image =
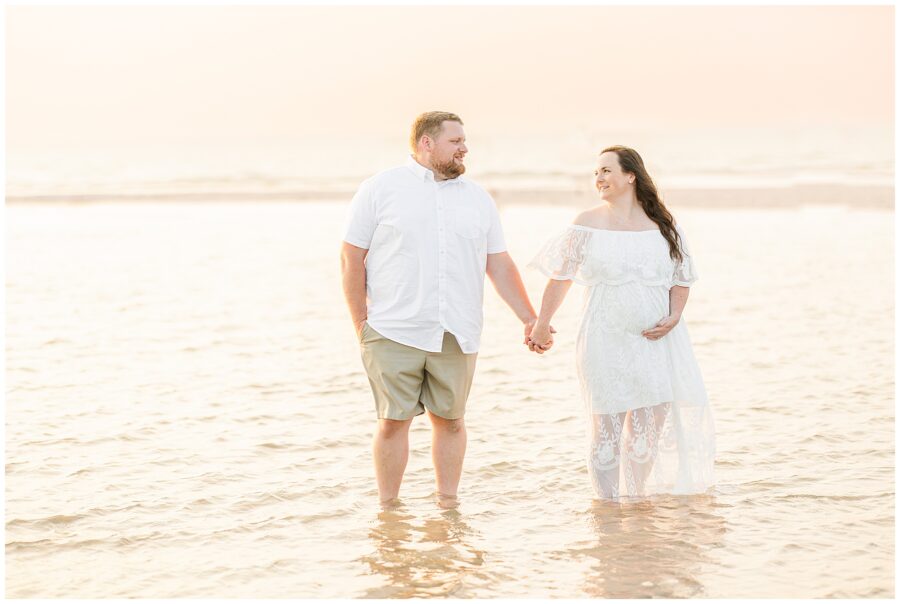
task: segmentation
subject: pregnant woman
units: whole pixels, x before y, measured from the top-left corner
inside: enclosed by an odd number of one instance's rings
[[[638,152],[616,145],[601,152],[594,176],[603,203],[578,215],[565,231],[547,243],[530,265],[551,278],[544,291],[540,315],[530,335],[530,347],[540,353],[551,345],[550,321],[574,281],[586,287],[582,319],[576,342],[577,368],[589,421],[588,469],[597,497],[610,500],[637,498],[660,493],[689,494],[705,492],[713,485],[715,443],[713,423],[705,389],[682,314],[692,284],[698,276],[683,233],[663,204]]]

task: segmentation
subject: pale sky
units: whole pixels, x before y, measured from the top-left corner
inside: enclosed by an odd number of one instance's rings
[[[435,108],[460,113],[468,127],[499,137],[508,132],[564,133],[611,124],[625,128],[894,126],[893,6],[860,7],[461,7],[161,6],[7,7],[7,143],[9,149],[70,145],[266,141],[294,143],[333,137],[344,140],[405,134],[415,114]]]

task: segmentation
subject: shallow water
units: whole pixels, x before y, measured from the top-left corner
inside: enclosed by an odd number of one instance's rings
[[[557,346],[544,357],[528,353],[521,344],[521,327],[487,284],[483,343],[467,415],[469,442],[458,510],[443,510],[434,502],[428,420],[417,418],[411,431],[411,454],[398,508],[379,508],[369,449],[375,413],[340,289],[337,254],[347,208],[340,204],[207,204],[11,205],[7,207],[6,592],[7,597],[743,597],[893,597],[894,589],[893,214],[838,208],[767,210],[673,210],[687,231],[701,272],[685,313],[716,419],[718,485],[711,495],[615,505],[594,501],[584,462],[584,427],[573,362],[580,293],[574,288],[556,318]],[[522,268],[550,233],[570,221],[576,209],[509,206],[501,210],[510,250]],[[525,270],[529,292],[537,304],[544,277]]]

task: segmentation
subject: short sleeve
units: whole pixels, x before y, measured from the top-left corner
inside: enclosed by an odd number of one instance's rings
[[[486,193],[489,204],[490,211],[490,224],[487,233],[487,253],[490,254],[505,252],[507,249],[498,210],[494,201],[490,195]]]
[[[370,179],[362,183],[353,198],[350,205],[349,218],[344,238],[346,242],[363,249],[369,249],[377,225],[375,204],[372,192],[372,184]]]
[[[680,226],[676,224],[676,230],[679,235],[682,254],[683,258],[681,262],[676,263],[672,280],[673,285],[688,287],[693,283],[698,280],[699,277],[694,259],[692,255],[684,233]]]
[[[592,235],[591,231],[577,228],[577,225],[572,225],[562,233],[555,236],[545,243],[541,250],[527,266],[536,269],[548,277],[555,280],[571,280],[584,285],[594,285],[596,280],[588,273],[586,260]]]

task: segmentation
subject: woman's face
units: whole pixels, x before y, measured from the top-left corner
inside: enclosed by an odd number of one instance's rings
[[[613,199],[620,196],[624,193],[628,193],[633,187],[634,175],[623,172],[619,164],[618,155],[613,151],[602,153],[599,157],[597,167],[594,172],[595,178],[595,185],[603,200]]]

